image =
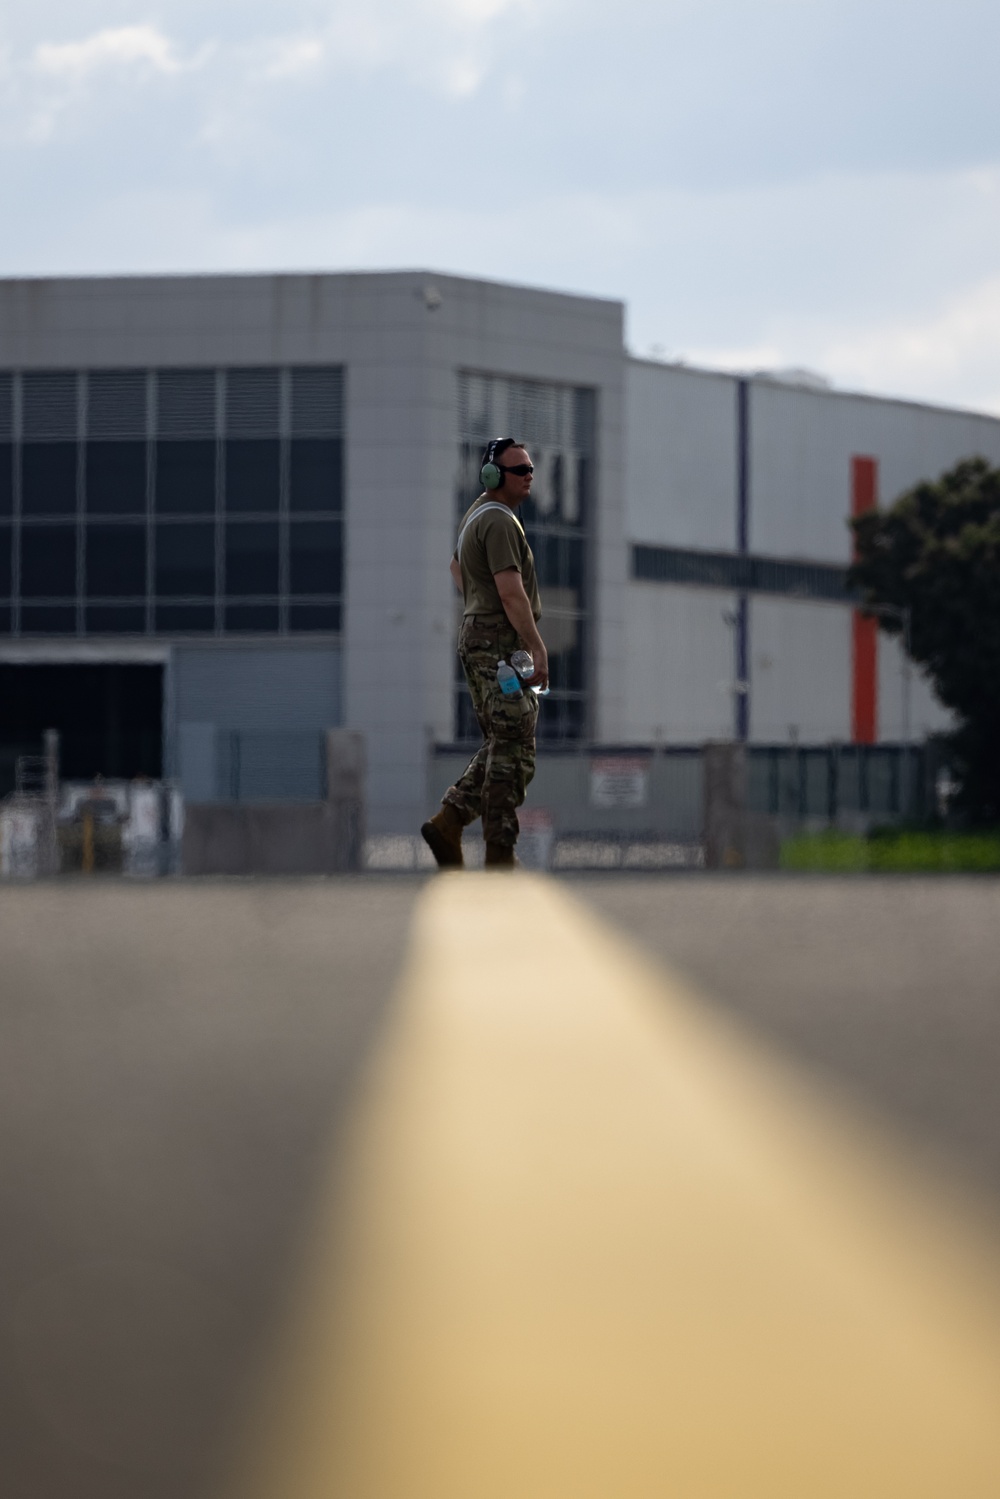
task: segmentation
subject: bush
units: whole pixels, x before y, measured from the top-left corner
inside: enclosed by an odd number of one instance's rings
[[[944,830],[894,830],[882,829],[867,837],[841,833],[831,830],[813,834],[803,834],[786,841],[781,848],[781,867],[790,871],[837,872],[923,873],[1000,872],[1000,832],[961,833]]]

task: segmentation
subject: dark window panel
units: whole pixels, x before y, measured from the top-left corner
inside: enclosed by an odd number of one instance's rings
[[[137,441],[94,441],[86,444],[85,464],[86,508],[89,514],[139,515],[146,513],[146,443]]]
[[[156,448],[155,507],[158,513],[215,513],[215,466],[216,446],[213,440],[189,440],[185,441],[160,441]]]
[[[291,444],[290,467],[290,507],[293,512],[325,511],[340,511],[342,507],[342,444],[339,438],[327,439],[297,439]]]
[[[583,621],[577,621],[577,643],[573,646],[550,656],[550,685],[554,691],[582,691],[584,686]]]
[[[582,538],[569,537],[565,539],[566,569],[565,583],[567,587],[575,588],[582,597],[585,584],[585,562],[584,543]]]
[[[230,595],[255,594],[276,594],[278,590],[278,525],[276,521],[229,523],[226,527],[226,577],[225,592]]]
[[[539,715],[537,735],[540,742],[556,743],[582,738],[585,725],[585,706],[582,699],[552,697],[546,700]]]
[[[161,596],[213,596],[215,589],[215,545],[214,524],[205,522],[158,524],[156,531],[155,593]]]
[[[328,604],[294,604],[289,607],[289,627],[291,631],[307,632],[312,631],[339,631],[341,627],[341,607],[339,603]]]
[[[230,440],[226,442],[225,507],[228,512],[265,512],[277,513],[279,506],[279,444],[277,439],[250,440]]]
[[[21,633],[26,634],[75,634],[75,609],[70,606],[49,606],[23,605],[21,612]]]
[[[0,372],[0,438],[8,439],[13,435],[13,376],[7,372]]]
[[[227,632],[265,632],[272,633],[278,630],[278,605],[251,604],[253,605],[228,605],[225,610],[225,623],[224,627]]]
[[[341,593],[342,587],[342,560],[341,521],[292,522],[289,526],[290,574],[290,589],[292,593],[303,594]]]
[[[155,611],[155,629],[162,633],[188,632],[209,633],[214,632],[214,607],[210,604],[195,604],[169,605],[157,604]]]
[[[9,635],[12,629],[12,612],[10,606],[6,604],[0,604],[0,635]]]
[[[592,454],[594,450],[594,435],[596,424],[596,392],[592,389],[584,387],[576,387],[573,394],[574,408],[574,444],[584,454]]]
[[[579,525],[585,526],[589,520],[591,483],[592,460],[588,457],[584,456],[578,461],[576,478],[577,484],[577,492],[576,511]]]
[[[3,441],[0,445],[0,516],[7,516],[12,513],[13,503],[13,444]]]
[[[76,527],[69,525],[25,525],[21,532],[21,593],[23,597],[45,597],[74,596],[76,592]]]
[[[851,602],[853,597],[847,585],[847,569],[830,564],[806,563],[732,553],[717,553],[640,545],[632,547],[632,577],[648,581],[700,584],[704,586]]]
[[[537,579],[540,587],[559,585],[558,540],[555,536],[546,533],[529,532],[529,541],[535,561]]]
[[[12,595],[12,531],[10,525],[0,525],[0,597],[6,598]]]
[[[85,613],[85,628],[88,633],[96,634],[119,633],[139,634],[145,631],[145,607],[135,605],[121,606],[87,606]]]
[[[77,449],[74,443],[44,443],[24,442],[21,453],[22,512],[27,515],[61,515],[74,514],[76,510],[76,483]]]
[[[146,591],[146,531],[143,525],[107,525],[88,523],[86,530],[85,569],[86,579],[86,592],[89,597],[112,597],[143,596]]]

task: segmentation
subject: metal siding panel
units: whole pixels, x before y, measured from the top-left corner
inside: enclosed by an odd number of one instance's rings
[[[886,505],[922,479],[933,479],[962,459],[979,454],[995,464],[1000,462],[1000,420],[895,401],[792,388],[756,379],[752,391],[751,456],[753,498],[749,548],[756,553],[847,564],[851,555],[851,538],[847,523],[851,508],[851,459],[856,455],[869,455],[879,463],[879,503]]]
[[[731,550],[736,540],[737,473],[736,386],[735,379],[627,360],[625,376],[625,483],[627,536],[632,540],[676,546]]]
[[[634,583],[626,588],[625,714],[616,738],[625,743],[696,743],[706,739],[731,738],[733,723],[734,644],[731,621],[737,596],[728,591]]]
[[[176,722],[213,723],[220,733],[259,733],[317,731],[341,724],[341,659],[339,647],[299,650],[178,647],[176,653]]]
[[[791,740],[806,744],[848,739],[850,734],[851,670],[851,611],[836,605],[754,597],[750,602],[752,655],[750,671],[750,704],[751,738],[754,742],[779,743]]]

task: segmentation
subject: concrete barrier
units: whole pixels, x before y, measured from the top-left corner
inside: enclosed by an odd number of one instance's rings
[[[349,861],[351,844],[342,809],[326,802],[295,804],[196,804],[187,807],[182,844],[182,871],[189,875],[268,875],[337,873],[353,867]]]

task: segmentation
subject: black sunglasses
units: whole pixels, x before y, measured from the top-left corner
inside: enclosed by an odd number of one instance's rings
[[[534,465],[527,463],[510,466],[498,465],[502,472],[509,473],[522,477],[530,475],[534,473]]]

